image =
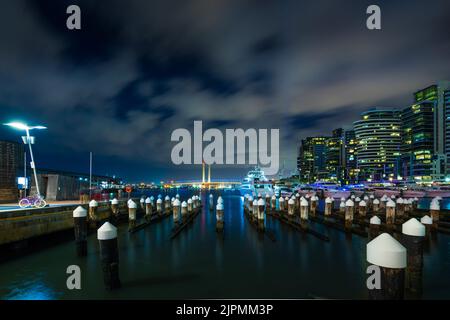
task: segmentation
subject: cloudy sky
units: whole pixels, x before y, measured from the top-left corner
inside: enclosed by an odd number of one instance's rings
[[[450,42],[449,38],[450,4],[449,0],[378,1],[382,14],[382,30],[371,31],[366,28],[366,9],[373,1],[228,0],[164,1],[141,0],[77,1],[60,1],[3,0],[0,5],[0,121],[20,120],[47,125],[48,130],[37,133],[36,162],[43,167],[88,172],[89,150],[94,152],[94,172],[101,174],[117,174],[131,181],[157,181],[161,179],[182,179],[201,176],[199,166],[173,166],[170,159],[171,148],[170,135],[175,128],[193,129],[193,120],[203,120],[204,127],[227,128],[280,128],[280,160],[286,172],[294,169],[299,140],[309,135],[328,134],[332,129],[353,123],[361,111],[374,107],[403,107],[412,102],[412,93],[439,80],[450,80]],[[82,9],[82,31],[69,31],[66,27],[66,7],[77,3]],[[240,177],[247,168],[213,167],[216,177]],[[18,140],[18,133],[2,125],[0,139]]]

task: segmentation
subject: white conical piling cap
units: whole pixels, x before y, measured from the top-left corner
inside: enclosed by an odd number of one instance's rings
[[[434,222],[433,221],[431,217],[427,215],[425,215],[425,216],[421,218],[420,222],[425,225],[428,225],[426,224],[430,225]]]
[[[370,199],[374,199],[374,195],[372,195],[374,194],[370,195]]]
[[[173,202],[173,206],[180,206],[180,200],[179,199],[175,199]]]
[[[341,197],[341,201],[345,202],[346,198],[345,200],[345,197]]]
[[[389,198],[394,199],[397,197],[395,195],[390,195],[392,196]]]
[[[351,199],[355,199],[355,195],[351,195]]]
[[[430,210],[440,210],[440,206],[438,201],[432,201],[430,204]]]
[[[188,204],[192,204],[192,200],[190,197],[187,201]]]
[[[366,201],[370,200],[369,199],[369,198],[366,194],[366,197],[365,195],[363,199]]]
[[[162,199],[160,198],[157,199],[157,204],[162,204]]]
[[[311,201],[318,201],[318,197],[317,196],[313,196],[312,198],[311,196]]]
[[[354,199],[356,203],[358,203],[362,200],[358,197],[357,197]]]
[[[97,231],[97,239],[100,240],[109,240],[117,238],[117,229],[115,226],[108,222],[105,222]]]
[[[296,198],[300,198],[300,194],[298,193],[296,193],[295,196]]]
[[[213,194],[210,194],[209,197],[212,198],[213,198]]]
[[[334,200],[330,197],[327,197],[325,200],[326,203],[332,203],[333,201]]]
[[[274,194],[271,199],[274,200],[276,200],[276,196]]]
[[[188,202],[184,201],[181,203],[181,207],[186,208],[187,207],[187,203]]]
[[[302,199],[300,205],[303,206],[308,206],[308,201],[306,199]]]
[[[151,201],[154,201],[154,197],[152,195],[150,198]]]
[[[440,201],[442,200],[442,197],[440,196],[436,196],[435,198]]]
[[[406,235],[415,236],[422,237],[420,236],[425,236],[425,226],[416,219],[415,218],[411,218],[406,222],[402,224],[402,233]]]
[[[223,211],[224,210],[224,206],[223,203],[218,203],[216,206],[216,210],[220,210]]]
[[[367,245],[367,249],[366,260],[370,263],[379,266],[389,268],[395,268],[397,269],[406,268],[407,264],[407,249],[403,246],[395,239],[387,233],[383,233],[371,241]]]
[[[98,205],[97,201],[95,200],[91,200],[89,203],[89,207],[97,207]]]
[[[136,203],[132,200],[131,199],[128,203],[128,208],[136,209],[137,207]]]
[[[111,204],[114,204],[115,205],[119,203],[119,201],[115,198],[111,200]]]
[[[346,206],[344,201],[341,201],[340,204],[340,208],[344,208]]]
[[[168,201],[170,200],[170,197],[167,195],[166,194],[165,200]]]
[[[140,203],[144,203],[145,202],[145,198],[141,198],[140,201]]]
[[[305,200],[307,200],[302,196],[300,199],[300,201]]]
[[[396,205],[395,202],[390,199],[389,199],[386,204],[387,207],[394,207],[395,209]]]
[[[307,194],[305,196],[306,199],[310,198],[310,196],[311,195]]]
[[[80,206],[79,206],[74,210],[73,211],[73,217],[77,218],[82,217],[86,217],[87,215],[87,210]]]
[[[248,200],[249,202],[253,202],[253,197],[251,196],[249,196]]]
[[[396,201],[397,204],[403,204],[404,202],[405,201],[401,198],[398,198]]]
[[[386,194],[385,194],[381,197],[381,201],[387,201],[388,198]]]
[[[173,197],[170,199],[171,201],[172,204],[174,202],[176,198]]]
[[[285,201],[288,201],[289,199],[290,198],[286,196],[285,199]]]
[[[359,206],[364,207],[367,205],[365,201],[363,200],[359,202]]]
[[[374,199],[373,202],[373,204],[378,204],[381,202],[377,199]]]
[[[258,206],[258,200],[256,199],[254,200],[253,201],[253,206]]]
[[[354,206],[354,202],[350,199],[346,201],[345,204],[346,207],[350,207]]]
[[[280,197],[279,202],[283,202],[286,200],[282,197]]]
[[[370,224],[379,225],[381,224],[381,221],[379,217],[375,216],[373,216],[370,220]]]
[[[258,200],[258,206],[265,206],[265,202],[263,198],[262,198]]]
[[[223,203],[223,199],[220,195],[217,200],[217,203]]]
[[[295,204],[295,200],[291,198],[288,202],[289,205],[294,205]]]
[[[260,193],[258,193],[258,198],[262,197],[262,194]]]
[[[414,197],[414,201],[417,201],[420,200],[416,197]]]
[[[159,193],[157,197],[159,198],[157,199],[162,199],[162,195],[160,194]]]
[[[178,199],[180,198],[180,195],[178,194],[177,193],[175,197]]]
[[[152,202],[151,198],[148,197],[145,199],[145,203],[148,204]]]

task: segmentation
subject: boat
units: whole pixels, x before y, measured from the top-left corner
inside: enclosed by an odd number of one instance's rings
[[[240,191],[241,195],[250,194],[256,196],[259,194],[264,195],[268,193],[271,194],[273,193],[272,183],[266,178],[264,172],[259,166],[255,166],[255,168],[249,171],[243,180],[241,184]]]

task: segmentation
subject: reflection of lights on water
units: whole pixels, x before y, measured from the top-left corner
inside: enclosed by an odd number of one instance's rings
[[[6,299],[11,300],[52,300],[57,298],[55,291],[48,287],[42,280],[38,279],[39,280],[25,282],[20,285],[15,285],[11,292],[6,297]]]

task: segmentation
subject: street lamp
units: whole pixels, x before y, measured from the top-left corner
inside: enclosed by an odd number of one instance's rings
[[[30,165],[33,170],[36,187],[37,195],[40,199],[39,183],[38,185],[37,177],[36,168],[33,155],[32,146],[31,146],[34,142],[34,137],[31,137],[29,131],[35,129],[46,129],[46,127],[44,126],[29,126],[25,124],[18,122],[13,122],[9,123],[3,124],[19,130],[25,130],[26,134],[26,139],[23,139],[24,144],[28,144],[31,160]]]

